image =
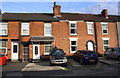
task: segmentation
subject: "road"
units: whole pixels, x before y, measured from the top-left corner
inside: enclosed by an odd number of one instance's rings
[[[58,65],[59,66],[51,66],[49,65],[49,61],[43,61],[40,63],[22,63],[24,62],[20,63],[9,63],[9,64],[2,67],[3,70],[1,71],[3,71],[2,76],[6,78],[9,77],[29,77],[27,76],[32,77],[54,77],[52,76],[57,77],[73,77],[77,76],[77,77],[81,76],[79,77],[84,76],[84,77],[87,76],[92,76],[90,77],[95,76],[100,77],[104,76],[105,78],[110,77],[108,78],[113,77],[114,77],[114,78],[119,76],[120,73],[119,72],[120,64],[106,65],[108,64],[100,63],[100,61],[97,65],[91,64],[81,65],[75,61],[71,59],[69,59],[68,62],[68,66],[66,67],[62,67]],[[57,68],[61,68],[62,69],[54,70]],[[31,69],[30,71],[28,70]]]

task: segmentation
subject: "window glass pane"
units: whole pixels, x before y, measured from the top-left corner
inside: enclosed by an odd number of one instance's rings
[[[0,34],[7,34],[7,30],[5,29],[0,29]]]
[[[75,28],[76,27],[74,23],[71,23],[71,28]]]
[[[109,46],[104,46],[104,50],[106,50],[108,47]]]
[[[92,24],[88,24],[88,28],[92,28]]]
[[[94,30],[90,29],[89,28],[88,33],[93,33],[93,31]]]
[[[13,45],[13,53],[17,53],[17,45]]]
[[[38,54],[38,46],[35,46],[35,54]]]
[[[0,52],[2,52],[6,53],[6,48],[2,48],[4,49],[0,48]]]
[[[76,29],[71,29],[71,34],[76,34]]]
[[[103,30],[103,33],[107,33],[107,30]]]
[[[104,40],[104,45],[108,45],[108,40]]]
[[[71,46],[71,51],[76,51],[77,49],[77,47],[75,46]]]
[[[6,47],[6,41],[0,41],[0,47]]]
[[[76,41],[71,41],[71,45],[76,45]]]
[[[28,34],[28,29],[23,29],[23,34]]]

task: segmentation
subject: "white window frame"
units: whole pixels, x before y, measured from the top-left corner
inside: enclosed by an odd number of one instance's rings
[[[44,36],[52,36],[52,23],[44,23]],[[45,25],[46,27],[46,24],[51,24],[49,26],[51,29],[51,34],[46,34],[45,27],[46,29]]]
[[[88,34],[94,34],[93,23],[94,22],[86,22],[87,24],[87,28]],[[92,24],[92,28],[89,28],[89,24]],[[89,30],[92,30],[93,33],[90,33]]]
[[[103,42],[103,51],[105,51],[104,46],[106,46],[110,47],[109,44],[109,38],[102,38]],[[108,44],[106,45],[104,45],[104,40],[108,40]]]
[[[6,47],[0,47],[0,49],[6,49],[5,55],[6,53],[7,55],[7,41],[0,41],[0,44],[2,42],[6,42]]]
[[[21,26],[22,29],[21,34],[24,35],[29,35],[29,34],[30,30],[29,32],[30,24],[29,23],[25,23],[23,22]],[[26,34],[23,33],[23,30],[26,29],[28,30],[28,33]],[[22,27],[26,25],[23,24],[27,24],[28,26],[28,28],[26,28]]]
[[[77,35],[77,21],[69,21],[70,33],[70,35]],[[76,30],[74,34],[71,33],[71,29],[75,29]],[[71,28],[71,24],[75,24],[75,28]]]
[[[76,46],[78,50],[78,38],[69,38],[70,40],[70,53],[75,53],[77,51],[72,51],[71,46]],[[71,41],[76,41],[76,45],[71,45]]]
[[[1,35],[8,35],[8,23],[6,22],[1,22],[0,25],[0,30],[5,29],[6,30],[6,34],[2,34],[4,33],[0,34]],[[6,24],[7,27],[5,28],[4,29],[3,24]]]
[[[107,35],[108,33],[108,23],[106,22],[101,22],[102,32],[103,35]],[[106,24],[107,25],[107,29],[103,29],[102,24]],[[107,33],[103,33],[103,30],[107,30]]]
[[[44,55],[49,55],[51,53],[46,53],[45,50],[45,46],[49,46],[50,47],[51,46],[52,49],[52,45],[53,44],[49,43],[50,45],[46,45],[46,41],[44,44]]]

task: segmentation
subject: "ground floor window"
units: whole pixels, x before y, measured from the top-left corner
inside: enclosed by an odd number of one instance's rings
[[[7,52],[7,42],[5,41],[0,41],[0,52],[8,53]]]
[[[105,52],[106,48],[110,47],[109,46],[109,39],[107,38],[103,38],[103,49]]]
[[[49,55],[50,51],[52,47],[51,43],[49,42],[45,42],[44,45],[44,53],[45,55]]]
[[[70,53],[75,53],[73,52],[77,51],[77,38],[70,38]]]

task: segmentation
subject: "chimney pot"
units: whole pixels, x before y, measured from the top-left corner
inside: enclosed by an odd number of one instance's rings
[[[102,10],[101,15],[105,17],[107,19],[108,18],[108,14],[107,9],[103,9],[103,12]]]
[[[56,2],[54,2],[53,13],[54,11],[54,17],[61,17],[60,10],[61,10],[61,6],[60,5],[56,5]]]

